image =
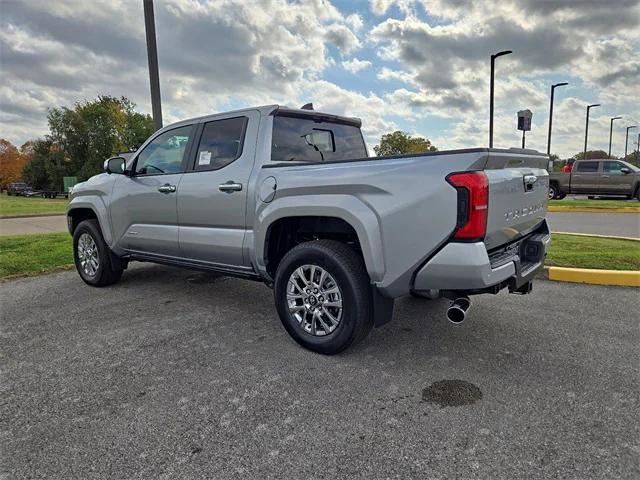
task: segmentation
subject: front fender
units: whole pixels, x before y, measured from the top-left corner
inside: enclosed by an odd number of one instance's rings
[[[113,234],[110,221],[109,220],[109,211],[102,197],[97,195],[82,195],[82,196],[71,199],[67,208],[67,216],[70,216],[73,210],[82,209],[90,209],[95,215],[99,224],[103,237],[107,245],[112,246],[113,244]]]
[[[368,274],[373,282],[380,281],[384,276],[385,268],[379,219],[373,210],[363,202],[354,196],[345,194],[338,194],[324,195],[305,195],[303,199],[296,196],[288,196],[276,199],[272,202],[263,206],[255,218],[254,227],[254,262],[261,274],[267,276],[265,261],[265,251],[266,237],[270,226],[277,220],[288,217],[311,216],[320,216],[340,218],[353,227],[359,240]]]

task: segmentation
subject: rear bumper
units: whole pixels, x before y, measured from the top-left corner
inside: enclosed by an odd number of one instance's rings
[[[538,271],[543,268],[546,252],[550,242],[550,236],[546,219],[535,231],[517,241],[489,252],[484,243],[449,243],[444,247],[417,272],[412,289],[416,291],[427,290],[464,291],[468,294],[479,293],[494,293],[506,287],[514,291],[531,281]]]

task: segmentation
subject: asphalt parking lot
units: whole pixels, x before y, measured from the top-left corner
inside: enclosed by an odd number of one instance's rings
[[[639,478],[640,436],[638,290],[537,281],[531,296],[476,296],[468,322],[454,327],[443,318],[447,301],[398,300],[394,322],[376,330],[363,342],[341,356],[325,357],[302,350],[286,335],[276,315],[270,290],[261,284],[150,265],[131,267],[119,285],[106,289],[87,288],[73,271],[0,284],[2,308],[1,332],[1,478],[90,478],[431,478]],[[434,389],[422,391],[434,383],[453,380],[466,382],[468,399],[433,404]],[[436,385],[441,389],[458,385],[447,381]]]

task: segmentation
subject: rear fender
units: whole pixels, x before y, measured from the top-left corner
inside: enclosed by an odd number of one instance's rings
[[[383,250],[378,218],[372,210],[364,203],[355,197],[348,195],[337,194],[335,195],[304,195],[304,203],[296,196],[283,197],[275,200],[260,211],[256,218],[254,226],[254,250],[253,259],[261,275],[268,277],[265,262],[265,247],[267,234],[271,225],[279,219],[290,217],[311,216],[340,218],[353,227],[356,232],[362,251],[366,268],[372,282],[380,281],[384,277],[385,270]]]

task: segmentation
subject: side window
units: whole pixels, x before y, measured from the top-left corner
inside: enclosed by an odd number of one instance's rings
[[[613,161],[605,161],[603,165],[603,169],[604,173],[621,173],[621,169],[625,166],[621,163]]]
[[[598,162],[596,161],[588,161],[584,162],[579,162],[577,165],[577,170],[578,172],[589,173],[594,173],[598,171]]]
[[[184,126],[163,133],[155,138],[141,151],[136,160],[135,173],[141,175],[180,173],[185,150],[189,140],[192,129],[192,126]]]
[[[248,119],[246,116],[213,121],[205,123],[198,148],[195,161],[194,170],[198,171],[207,170],[218,170],[228,165],[241,156],[243,145],[245,132]]]

